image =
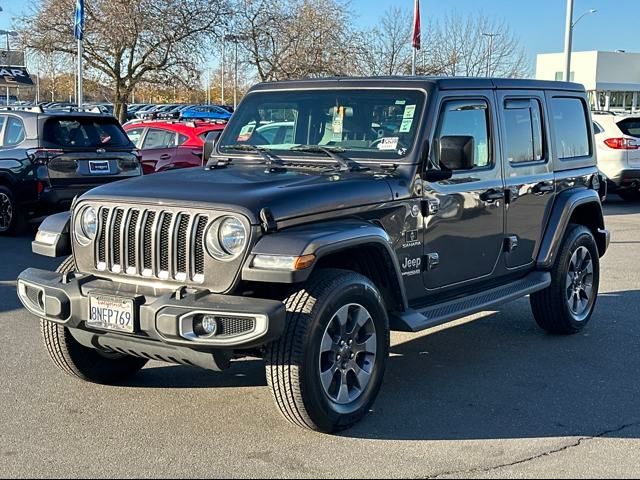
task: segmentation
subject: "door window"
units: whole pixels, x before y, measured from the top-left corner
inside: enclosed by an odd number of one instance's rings
[[[474,160],[476,168],[485,168],[491,166],[489,142],[489,106],[485,100],[456,100],[445,102],[441,111],[438,129],[434,145],[434,155],[439,164],[438,153],[438,139],[447,136],[470,136],[474,138],[475,151]]]
[[[540,103],[537,99],[506,99],[504,106],[505,136],[506,152],[508,161],[514,164],[535,161],[541,161],[544,157],[543,150],[541,110]]]
[[[171,132],[166,130],[154,129],[150,129],[147,134],[144,141],[142,148],[144,150],[150,149],[154,149],[167,148],[174,147],[176,142],[176,136],[175,132]]]

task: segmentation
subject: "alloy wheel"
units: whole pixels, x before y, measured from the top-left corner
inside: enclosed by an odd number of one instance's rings
[[[569,267],[566,280],[566,298],[569,309],[572,314],[577,321],[582,321],[588,316],[592,303],[593,298],[594,266],[591,254],[586,247],[580,246],[573,254],[569,263]]]
[[[11,225],[13,217],[13,206],[12,202],[10,198],[6,193],[0,192],[0,232],[8,231]]]

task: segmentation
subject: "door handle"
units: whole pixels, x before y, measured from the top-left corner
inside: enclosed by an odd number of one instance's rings
[[[496,190],[492,189],[485,192],[480,195],[480,199],[485,202],[494,202],[505,198],[505,194],[504,191],[500,190]]]
[[[555,191],[555,187],[553,183],[547,182],[541,182],[534,186],[533,191],[534,194],[540,194],[549,193]]]
[[[162,154],[160,157],[161,160],[167,160],[171,158],[171,155],[169,154]]]

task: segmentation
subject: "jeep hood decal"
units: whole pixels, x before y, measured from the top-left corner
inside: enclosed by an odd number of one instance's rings
[[[268,206],[277,221],[314,214],[384,202],[393,199],[391,188],[384,175],[378,176],[371,172],[329,172],[323,173],[294,170],[278,173],[267,173],[264,166],[247,166],[235,165],[224,169],[204,171],[200,168],[194,168],[144,176],[124,182],[118,182],[98,187],[85,194],[82,200],[137,202],[156,205],[183,205],[193,207],[202,206],[241,213],[249,217],[252,223],[257,224],[260,210]]]

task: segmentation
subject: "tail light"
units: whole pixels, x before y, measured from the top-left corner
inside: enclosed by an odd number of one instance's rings
[[[47,165],[50,160],[60,155],[64,154],[64,151],[60,149],[34,149],[27,152],[29,158],[33,164],[38,165]]]
[[[636,150],[640,149],[640,146],[635,139],[625,138],[612,138],[604,141],[605,144],[610,148],[617,150]]]

